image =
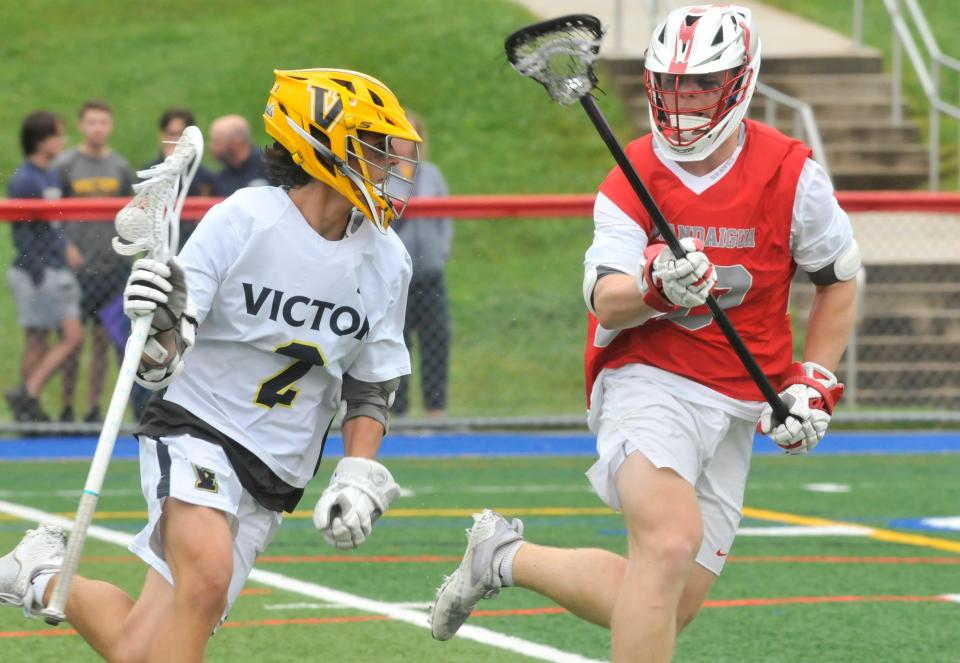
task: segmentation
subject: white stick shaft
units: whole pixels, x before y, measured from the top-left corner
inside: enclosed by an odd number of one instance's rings
[[[76,573],[88,529],[93,516],[124,415],[134,380],[148,336],[153,314],[138,317],[133,323],[131,333],[128,339],[118,376],[75,517],[75,523],[68,541],[62,566],[49,605],[43,612],[47,622],[54,625],[66,619],[64,611],[71,583]]]

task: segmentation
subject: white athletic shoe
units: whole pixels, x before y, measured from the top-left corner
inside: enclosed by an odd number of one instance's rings
[[[66,541],[65,531],[59,526],[48,524],[42,524],[36,529],[28,530],[21,542],[9,553],[0,559],[0,605],[23,607],[26,614],[30,614],[35,611],[32,581],[41,572],[51,570],[59,570],[63,560]]]
[[[481,513],[473,515],[474,525],[466,530],[468,542],[462,561],[453,574],[445,578],[437,593],[429,618],[432,635],[435,639],[443,641],[451,639],[460,627],[469,617],[479,600],[495,598],[502,587],[498,568],[494,568],[494,562],[498,549],[523,539],[523,524],[518,518],[509,523],[501,515],[490,510],[485,510]]]

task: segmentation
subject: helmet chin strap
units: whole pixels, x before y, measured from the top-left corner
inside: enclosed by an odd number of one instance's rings
[[[285,120],[291,128],[314,148],[332,161],[335,165],[351,182],[363,197],[372,216],[371,220],[381,233],[386,234],[388,229],[384,227],[385,213],[373,200],[362,178],[353,171],[344,160],[335,155],[329,148],[318,141],[287,115]]]

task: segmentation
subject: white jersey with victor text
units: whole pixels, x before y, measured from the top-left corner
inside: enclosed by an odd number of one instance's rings
[[[346,373],[359,380],[377,383],[410,373],[410,361],[402,336],[411,265],[408,254],[393,230],[383,236],[367,221],[342,241],[327,241],[312,229],[283,189],[275,187],[244,188],[210,210],[184,248],[180,257],[186,268],[189,295],[197,306],[199,323],[195,347],[186,358],[184,371],[171,384],[164,398],[179,405],[257,455],[278,476],[290,485],[302,488],[313,475],[325,435],[340,403],[342,379]]]

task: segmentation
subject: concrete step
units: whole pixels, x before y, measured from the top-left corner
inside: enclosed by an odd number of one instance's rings
[[[889,101],[892,95],[892,81],[886,74],[879,73],[875,74],[768,74],[762,70],[760,76],[760,81],[786,94],[807,100],[819,98],[830,99],[841,102],[852,95],[879,98]],[[621,94],[627,96],[645,96],[644,76],[641,69],[635,72],[625,73],[613,77],[614,84]]]
[[[762,75],[776,76],[793,75],[840,75],[883,74],[883,58],[877,55],[853,55],[849,56],[835,55],[810,57],[770,57],[762,59],[761,68]],[[604,60],[607,74],[614,77],[635,75],[643,73],[643,59],[619,58]]]
[[[851,166],[835,167],[831,162],[831,174],[835,189],[841,191],[872,190],[913,190],[928,182],[928,172],[925,167],[911,166],[886,167],[881,165],[877,166]]]
[[[892,85],[891,79],[884,73],[828,74],[781,74],[769,73],[761,66],[760,81],[784,93],[804,99],[820,96],[833,96],[840,100],[852,94],[874,96],[880,96],[889,99],[891,95]]]
[[[779,57],[763,58],[760,69],[766,74],[776,75],[823,74],[878,74],[883,72],[883,58],[875,55],[828,56],[809,57]]]
[[[872,362],[927,362],[960,363],[960,343],[955,339],[932,336],[887,336],[857,335],[857,355],[859,361]]]
[[[922,309],[930,311],[932,315],[954,311],[960,311],[960,283],[921,284],[915,283],[887,284],[873,284],[868,282],[863,292],[863,316],[867,318],[879,316],[883,317],[903,309],[915,310]],[[791,306],[797,310],[805,310],[809,308],[815,295],[813,286],[796,281],[791,292]],[[798,278],[809,283],[806,276],[802,275]],[[960,337],[953,340],[960,345]]]
[[[926,145],[909,143],[899,144],[831,143],[825,146],[830,163],[831,168],[837,168],[871,166],[883,166],[887,167],[908,166],[926,171],[928,156],[928,151]]]
[[[879,335],[901,336],[908,335],[929,336],[933,335],[954,338],[960,338],[960,312],[956,311],[946,312],[933,312],[926,310],[904,310],[884,315],[877,315],[864,318],[860,326],[861,333],[868,335]]]
[[[819,97],[808,97],[801,99],[811,106],[818,123],[829,120],[842,120],[852,124],[865,120],[891,120],[891,105],[889,97],[858,95],[843,99]],[[767,109],[772,103],[777,120],[794,121],[795,112],[792,108],[775,102],[761,94],[756,94],[751,101],[749,116],[765,122]],[[908,117],[909,109],[906,104],[902,104],[903,117]]]
[[[866,121],[891,121],[891,111],[889,99],[875,96],[864,97],[859,96],[841,100],[821,98],[803,99],[811,106],[818,124],[825,121],[834,121],[854,124]],[[751,101],[748,117],[767,123],[767,108],[772,102],[777,125],[793,126],[795,115],[794,110],[786,105],[773,102],[768,98],[757,93]],[[641,92],[630,95],[622,95],[632,117],[646,117],[648,105],[646,96]],[[903,117],[908,117],[909,109],[904,103],[903,110]]]
[[[818,127],[824,144],[828,145],[834,142],[858,142],[878,144],[903,143],[918,143],[920,139],[920,130],[915,124],[905,122],[895,125],[888,120],[867,119],[855,124],[842,120],[828,120],[818,121]],[[772,125],[785,133],[793,131],[793,119],[786,121],[779,120]]]
[[[951,285],[960,283],[960,264],[929,264],[908,265],[871,266],[867,273],[867,282],[869,288],[879,288],[882,284],[884,288],[901,287],[905,284],[913,285],[924,284],[928,287],[941,287],[945,284]],[[904,232],[909,233],[910,229],[905,227]]]
[[[936,409],[955,409],[960,398],[960,388],[949,386],[916,387],[909,389],[874,388],[867,386],[858,386],[857,393],[857,402],[859,406],[894,407],[901,407],[912,406]]]
[[[923,389],[934,390],[946,387],[953,387],[960,383],[960,363],[946,364],[938,362],[905,362],[895,363],[857,362],[858,388],[907,392]]]

